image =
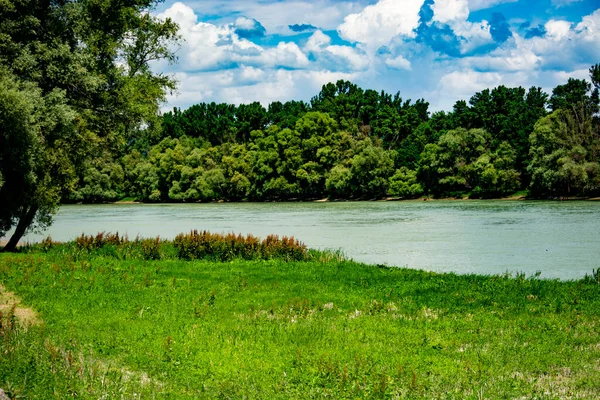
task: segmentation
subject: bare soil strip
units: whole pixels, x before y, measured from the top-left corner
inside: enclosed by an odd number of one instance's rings
[[[0,285],[0,312],[4,314],[9,312],[14,306],[14,314],[17,320],[24,326],[38,325],[41,322],[37,314],[32,308],[21,306],[21,300],[13,293],[5,290],[4,286]]]

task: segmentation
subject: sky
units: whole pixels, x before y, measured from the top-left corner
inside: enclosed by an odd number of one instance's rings
[[[175,49],[179,63],[172,65],[160,61],[152,66],[155,71],[173,75],[179,82],[178,91],[168,97],[164,110],[179,107],[183,109],[200,102],[250,103],[257,100],[266,106],[272,101],[309,100],[318,93],[324,84],[342,79],[349,80],[366,89],[384,90],[393,94],[399,91],[403,99],[424,99],[430,103],[430,111],[450,110],[457,100],[468,100],[476,91],[501,85],[512,87],[541,87],[549,93],[556,85],[565,83],[568,78],[588,78],[588,67],[600,62],[600,0],[362,0],[350,1],[328,0],[187,0],[177,1],[167,0],[151,11],[160,18],[170,18],[179,24],[184,42]]]

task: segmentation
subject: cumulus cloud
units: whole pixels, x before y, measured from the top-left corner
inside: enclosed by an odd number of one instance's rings
[[[346,73],[330,71],[284,70],[271,70],[258,72],[241,66],[239,69],[222,72],[182,73],[177,73],[176,77],[180,83],[180,89],[178,94],[168,98],[169,107],[186,107],[192,104],[211,101],[237,104],[248,103],[259,101],[265,106],[274,101],[287,101],[293,99],[308,99],[320,90],[324,84],[342,79],[347,80],[356,80],[358,75],[354,73]],[[244,71],[250,74],[251,79],[244,79]]]
[[[575,31],[581,40],[590,44],[598,44],[600,41],[600,9],[598,9],[590,15],[583,17],[581,22],[575,27]]]
[[[259,20],[269,33],[282,33],[287,34],[291,31],[289,25],[309,23],[325,30],[334,30],[348,14],[359,12],[368,1],[364,0],[345,1],[341,2],[337,0],[303,0],[269,1],[234,0],[185,0],[199,15],[223,16],[228,15],[242,15]]]
[[[320,30],[317,30],[308,40],[305,46],[308,52],[320,52],[331,43],[331,38]]]
[[[262,56],[262,65],[276,67],[274,66],[305,67],[309,65],[309,61],[305,54],[300,49],[297,44],[290,42],[281,42],[274,48],[269,48],[263,51]]]
[[[341,37],[351,42],[355,42],[363,44],[370,53],[373,53],[381,46],[389,44],[392,39],[399,35],[407,37],[415,37],[414,31],[419,25],[419,12],[423,4],[423,0],[380,0],[375,4],[366,7],[359,13],[351,14],[345,17],[343,22],[337,29]]]
[[[402,56],[400,55],[393,58],[390,58],[386,59],[385,63],[388,67],[399,70],[405,70],[409,71],[412,69],[411,62]]]
[[[516,43],[527,47],[540,58],[540,67],[558,70],[570,70],[579,69],[600,59],[600,9],[589,15],[584,16],[580,22],[574,26],[571,22],[560,20],[550,20],[544,26],[544,35],[526,36],[524,41]]]
[[[237,18],[234,24],[235,32],[240,38],[244,38],[249,39],[254,38],[261,37],[265,36],[266,30],[257,20],[241,16]]]
[[[433,13],[433,21],[444,23],[457,20],[466,20],[469,15],[469,4],[468,0],[435,0],[435,1],[432,7]]]
[[[566,37],[569,33],[572,24],[568,21],[554,20],[549,20],[545,25],[546,36],[554,40],[560,40]]]
[[[490,25],[487,21],[473,22],[468,21],[469,9],[466,1],[453,1],[444,3],[438,0],[436,4],[435,0],[426,0],[419,13],[420,19],[420,24],[416,31],[417,35],[416,40],[428,46],[434,51],[453,57],[457,57],[474,52],[481,47],[489,45],[494,42],[491,33]]]
[[[467,70],[465,71],[454,71],[443,76],[440,80],[439,87],[441,91],[449,93],[458,94],[462,97],[469,96],[478,91],[501,84],[503,79],[502,75],[496,72],[478,72],[471,70]]]
[[[474,22],[464,21],[453,23],[453,29],[456,35],[462,37],[460,50],[461,54],[466,54],[471,53],[482,47],[486,47],[494,42],[492,37],[490,24],[486,20],[479,22]]]
[[[538,71],[546,69],[568,71],[578,70],[600,58],[600,10],[582,18],[581,22],[574,26],[571,22],[551,19],[542,28],[537,27],[533,33],[531,29],[526,29],[524,36],[513,34],[513,40],[485,55],[462,60],[462,64],[479,70],[512,71]]]
[[[331,38],[319,30],[309,37],[304,49],[314,57],[316,62],[324,67],[333,68],[342,71],[359,71],[368,68],[370,60],[366,53],[361,50],[351,46],[331,45]]]
[[[180,62],[176,67],[175,77],[179,82],[179,93],[168,98],[169,107],[176,106],[185,107],[198,102],[211,101],[237,103],[260,101],[264,104],[277,100],[306,98],[315,94],[325,83],[339,79],[355,79],[369,66],[369,59],[363,51],[352,46],[332,45],[330,37],[319,30],[314,32],[303,47],[292,41],[281,41],[275,45],[258,45],[249,39],[264,35],[263,27],[257,20],[246,17],[239,17],[232,23],[217,24],[199,21],[194,11],[183,3],[175,3],[161,14],[161,18],[171,18],[180,25],[180,32],[186,41],[179,53]],[[309,61],[309,55],[315,59]]]
[[[264,48],[247,39],[254,37],[263,36],[265,28],[257,21],[246,17],[238,17],[234,23],[220,26],[204,22],[198,22],[194,10],[180,2],[174,4],[158,17],[170,18],[180,25],[180,33],[186,41],[180,53],[180,61],[179,68],[188,71],[210,70],[235,67],[240,64],[259,66],[295,68],[306,67],[309,63],[308,59],[294,42],[289,43],[281,42],[275,47]]]
[[[430,101],[432,110],[452,110],[454,103],[460,99],[468,100],[473,94],[484,89],[504,85],[509,87],[524,86],[532,77],[526,73],[518,72],[513,73],[483,72],[476,71],[469,69],[463,70],[455,70],[447,73],[441,77],[436,89],[427,93],[426,98]]]
[[[508,71],[512,72],[521,71],[532,71],[539,67],[543,58],[536,54],[526,40],[518,37],[515,40],[515,45],[499,48],[486,55],[471,57],[463,61],[463,64],[473,67],[479,70],[492,70],[504,72]]]

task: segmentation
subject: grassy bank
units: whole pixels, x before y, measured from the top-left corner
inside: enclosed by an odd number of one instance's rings
[[[22,328],[8,309],[3,312],[0,334],[0,384],[12,397],[157,398],[410,398],[595,398],[600,391],[600,287],[595,278],[572,282],[547,281],[521,276],[463,276],[370,266],[347,261],[285,261],[281,258],[227,261],[163,259],[145,260],[100,250],[73,251],[73,247],[51,246],[20,254],[0,254],[0,282],[38,312],[40,324]]]

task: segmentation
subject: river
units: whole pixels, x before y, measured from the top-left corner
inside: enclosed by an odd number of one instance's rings
[[[61,207],[51,228],[42,235],[28,235],[25,240],[36,241],[48,235],[57,240],[70,240],[82,233],[117,232],[123,234],[172,238],[178,233],[195,229],[222,232],[250,233],[262,237],[269,234],[292,235],[315,249],[340,249],[348,256],[358,261],[444,272],[493,274],[522,272],[529,276],[539,271],[542,278],[576,279],[600,267],[600,202],[588,201],[406,201],[400,202],[265,203],[177,204],[159,204],[66,205]]]

